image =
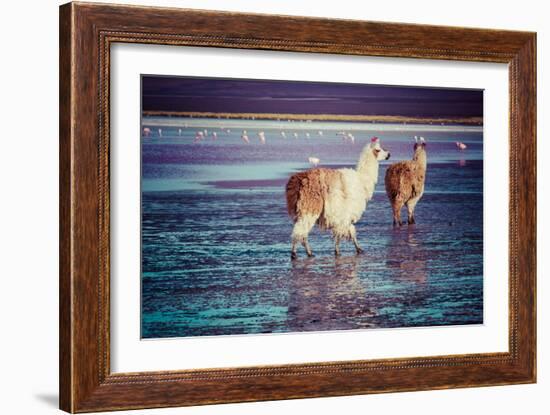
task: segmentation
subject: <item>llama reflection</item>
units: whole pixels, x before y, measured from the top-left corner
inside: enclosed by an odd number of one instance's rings
[[[291,270],[291,280],[288,315],[288,322],[290,331],[310,331],[365,328],[371,326],[371,319],[374,314],[366,287],[358,276],[359,270],[367,264],[366,257],[361,256],[342,257],[321,259],[313,258],[298,259],[293,262]]]
[[[424,284],[427,280],[428,271],[427,262],[427,255],[428,251],[423,243],[421,231],[417,228],[409,227],[401,229],[394,229],[391,235],[391,240],[387,248],[388,252],[386,266],[393,271],[392,273],[396,279]]]

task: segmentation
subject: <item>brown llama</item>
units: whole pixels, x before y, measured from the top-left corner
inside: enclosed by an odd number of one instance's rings
[[[416,205],[422,196],[424,191],[427,163],[426,142],[422,136],[419,141],[415,135],[414,151],[412,160],[403,161],[395,163],[388,167],[385,177],[385,188],[393,210],[393,225],[402,225],[401,218],[401,210],[404,205],[407,205],[408,217],[408,224],[415,224],[415,217],[414,213]]]

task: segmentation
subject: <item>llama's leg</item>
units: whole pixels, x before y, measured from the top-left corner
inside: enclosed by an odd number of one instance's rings
[[[297,241],[293,235],[292,239],[291,250],[291,258],[292,260],[297,259],[296,247]]]
[[[401,210],[403,206],[403,202],[401,200],[397,199],[392,203],[393,215],[393,224],[394,226],[398,225],[400,226],[402,225],[401,218]]]
[[[291,259],[297,259],[296,247],[297,243],[301,243],[305,247],[307,255],[311,257],[313,254],[309,245],[308,240],[308,235],[311,230],[316,222],[317,218],[311,215],[306,215],[299,217],[294,226],[292,236]]]
[[[408,213],[408,224],[416,224],[414,214],[415,207],[419,199],[419,197],[415,197],[417,198],[410,199],[406,204]]]
[[[334,248],[335,256],[338,257],[340,256],[340,243],[343,238],[347,238],[350,237],[349,232],[349,228],[344,224],[343,224],[336,227],[332,228],[332,230],[334,241]]]
[[[340,236],[336,234],[334,234],[334,238],[335,256],[338,257],[340,256]]]
[[[356,229],[354,225],[352,223],[349,228],[349,236],[351,240],[352,240],[355,247],[356,251],[357,254],[361,254],[363,251],[358,242],[356,235]]]
[[[314,257],[314,256],[311,249],[310,245],[309,245],[307,237],[306,237],[302,243],[305,249],[308,256],[309,257]]]

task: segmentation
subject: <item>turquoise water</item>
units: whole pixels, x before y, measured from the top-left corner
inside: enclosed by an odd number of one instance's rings
[[[142,125],[151,129],[150,135],[142,138],[142,338],[152,338],[448,325],[479,324],[483,321],[483,151],[482,131],[480,127],[387,125],[351,123],[278,123],[274,121],[211,120],[167,118],[145,118]],[[342,243],[342,257],[334,258],[331,234],[314,229],[309,241],[316,256],[308,259],[301,250],[297,261],[290,261],[290,236],[292,224],[286,213],[284,186],[292,173],[310,168],[308,157],[318,157],[323,167],[353,166],[362,147],[373,134],[380,137],[382,145],[392,153],[391,159],[381,164],[379,184],[374,196],[356,227],[365,254],[356,257],[352,244]],[[417,206],[415,226],[392,227],[391,209],[383,188],[383,175],[390,162],[411,158],[413,135],[423,135],[428,143],[428,167],[425,194]],[[354,132],[355,144],[345,143],[337,133],[342,130]],[[196,131],[206,129],[208,138],[195,143]],[[467,143],[467,151],[457,151],[455,140]],[[242,129],[247,129],[250,145],[241,140]],[[260,144],[258,131],[265,131],[266,145]]]

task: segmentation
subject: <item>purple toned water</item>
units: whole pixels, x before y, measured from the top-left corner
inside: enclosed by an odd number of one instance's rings
[[[369,125],[354,123],[298,123],[282,128],[272,121],[188,120],[169,118],[142,120],[152,131],[149,137],[142,137],[142,337],[147,338],[332,330],[474,324],[483,323],[483,145],[481,129],[446,126]],[[310,168],[308,157],[318,157],[323,167],[354,166],[363,146],[373,134],[380,138],[382,146],[392,153],[391,159],[381,164],[379,185],[356,229],[365,253],[357,257],[349,244],[343,243],[343,257],[334,258],[331,234],[314,229],[309,240],[317,257],[306,259],[302,250],[297,261],[290,261],[289,243],[292,224],[286,213],[284,186],[292,173]],[[428,143],[428,167],[425,193],[416,210],[417,225],[393,229],[390,207],[383,188],[383,176],[388,163],[411,158],[413,135],[423,135]],[[338,131],[352,131],[356,144],[344,143]],[[194,142],[197,131],[208,129],[205,140]],[[242,129],[247,129],[250,145],[241,141]],[[468,150],[458,151],[455,141],[467,143]],[[267,144],[260,144],[258,131],[264,131]]]

